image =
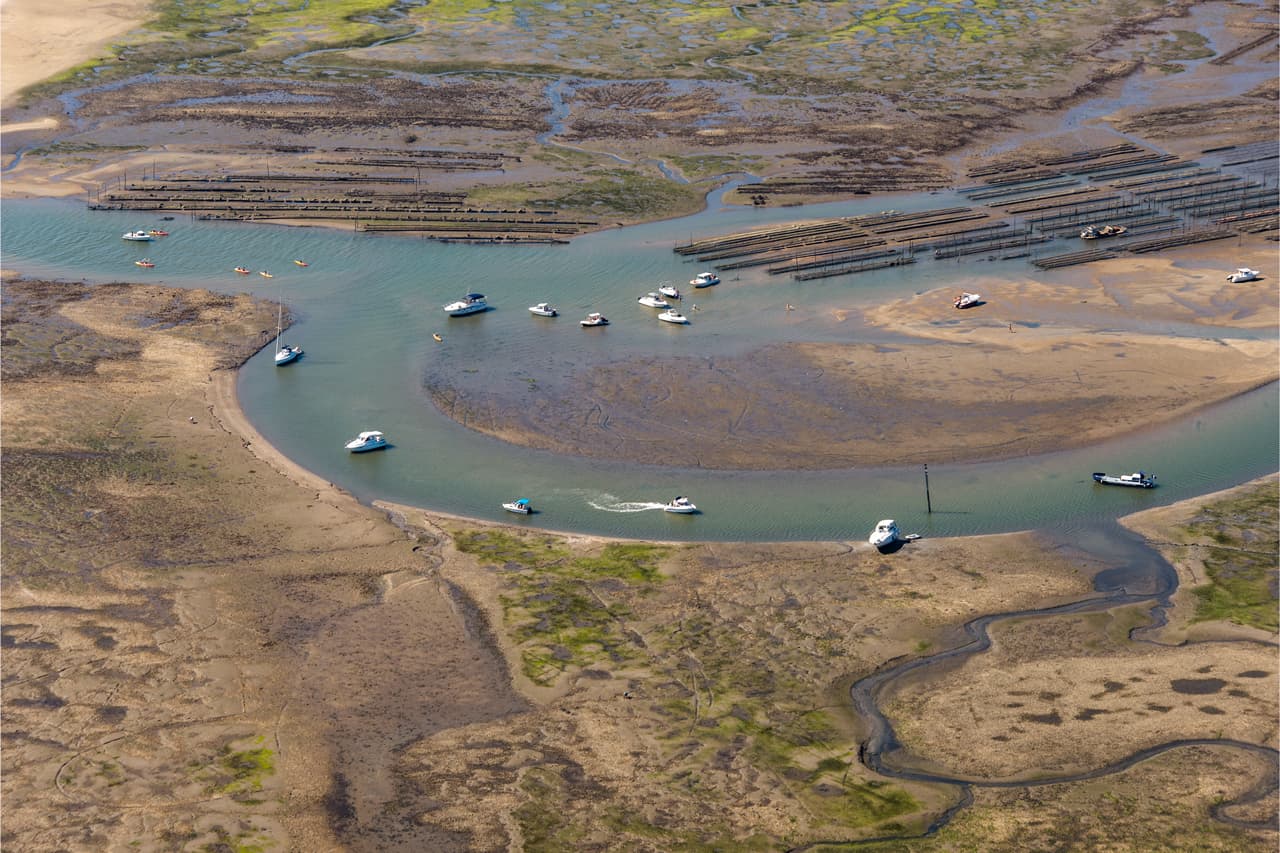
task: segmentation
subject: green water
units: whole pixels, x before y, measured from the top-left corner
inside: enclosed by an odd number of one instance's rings
[[[154,215],[89,213],[78,202],[14,201],[3,206],[4,266],[31,275],[90,281],[140,280],[281,298],[299,319],[285,340],[303,346],[307,356],[292,366],[277,369],[265,350],[243,368],[238,389],[246,412],[265,437],[296,461],[364,499],[386,499],[453,513],[557,529],[643,538],[750,540],[863,539],[879,517],[895,517],[905,532],[952,535],[1047,527],[1064,530],[1225,487],[1277,470],[1277,391],[1272,386],[1169,425],[1086,449],[989,464],[929,464],[933,514],[928,514],[921,467],[808,472],[717,472],[666,466],[659,455],[646,465],[582,459],[515,447],[471,432],[441,415],[423,394],[424,383],[435,378],[529,393],[591,363],[655,356],[713,358],[780,341],[886,341],[892,337],[834,318],[833,309],[853,309],[933,288],[976,289],[977,276],[1028,277],[1026,261],[957,263],[923,260],[913,266],[799,284],[752,269],[728,274],[719,287],[695,291],[686,284],[701,268],[672,253],[675,243],[783,221],[878,211],[924,209],[962,203],[941,193],[781,211],[712,208],[697,217],[587,235],[566,246],[474,246],[354,232],[175,220],[164,224],[173,235],[150,244],[126,244],[120,233],[161,224]],[[689,327],[661,325],[635,298],[668,280],[684,290]],[[1139,469],[1158,472],[1161,487],[1150,491],[1095,486],[1090,471]],[[487,295],[494,311],[450,320],[439,307],[473,289]],[[341,444],[362,429],[383,429],[394,447],[374,454],[347,455]],[[1244,336],[1227,330],[1153,323],[1144,332],[1203,337]],[[672,516],[655,507],[676,494],[689,495],[703,511],[697,516]],[[539,512],[525,520],[505,513],[499,504],[516,496],[531,497]],[[582,330],[576,322],[589,311],[603,311],[613,322],[606,330]],[[525,308],[541,300],[558,306],[561,318],[533,318]],[[236,265],[273,272],[272,279],[234,274]],[[141,271],[132,261],[146,254],[157,268]]]

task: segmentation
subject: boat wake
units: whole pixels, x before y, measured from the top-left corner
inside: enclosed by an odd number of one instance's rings
[[[603,495],[600,500],[588,499],[589,505],[596,509],[608,512],[625,513],[632,513],[650,510],[661,510],[664,506],[662,502],[618,501],[613,495]]]

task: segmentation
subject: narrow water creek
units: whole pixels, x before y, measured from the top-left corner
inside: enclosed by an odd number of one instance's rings
[[[976,617],[961,627],[968,641],[933,655],[893,663],[855,682],[849,690],[853,709],[867,734],[859,748],[859,761],[875,773],[897,779],[958,786],[957,802],[931,822],[921,837],[934,835],[973,801],[972,788],[1019,789],[1085,781],[1125,771],[1150,758],[1172,750],[1200,745],[1238,750],[1268,757],[1273,769],[1242,796],[1215,804],[1210,811],[1213,818],[1242,828],[1273,828],[1273,821],[1246,821],[1225,813],[1228,808],[1254,802],[1277,791],[1280,768],[1280,752],[1270,747],[1229,738],[1180,738],[1138,749],[1118,760],[1089,770],[1059,775],[1038,775],[1032,780],[986,779],[939,771],[924,770],[898,738],[892,722],[881,709],[907,676],[928,678],[948,665],[991,649],[991,626],[1012,620],[1045,619],[1074,614],[1095,613],[1126,605],[1150,602],[1149,623],[1129,630],[1132,642],[1160,644],[1146,636],[1166,623],[1172,595],[1179,588],[1176,570],[1138,535],[1112,523],[1098,526],[1071,541],[1073,546],[1112,564],[1094,577],[1095,596],[1051,607],[1010,611]],[[858,843],[904,839],[893,836],[863,840]],[[823,841],[801,849],[820,847]]]

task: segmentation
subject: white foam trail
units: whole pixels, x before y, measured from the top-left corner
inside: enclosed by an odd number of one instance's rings
[[[596,509],[608,512],[625,513],[632,513],[663,508],[664,504],[655,502],[619,501],[611,495],[601,496],[601,501],[611,501],[609,502],[602,502],[592,499],[588,499],[589,505]]]

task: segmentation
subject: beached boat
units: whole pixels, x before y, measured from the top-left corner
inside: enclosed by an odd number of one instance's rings
[[[674,324],[688,324],[689,320],[682,314],[672,309],[659,313],[658,318],[661,321]]]
[[[690,514],[698,512],[697,508],[686,496],[677,496],[662,507],[665,512],[679,514]]]
[[[464,316],[485,311],[489,308],[483,294],[475,293],[469,293],[459,300],[446,305],[442,308],[449,316],[454,317]]]
[[[506,511],[518,514],[529,515],[532,511],[529,499],[523,498],[519,498],[512,501],[503,503],[502,506]]]
[[[344,445],[345,449],[353,453],[360,453],[380,449],[389,445],[382,431],[364,431]]]
[[[235,272],[239,274],[246,275],[250,274],[250,269],[240,266],[234,268]]]
[[[878,548],[884,548],[890,545],[898,539],[900,534],[896,521],[892,519],[885,519],[878,522],[868,539],[869,543]]]
[[[1259,271],[1248,268],[1239,268],[1226,277],[1228,281],[1234,283],[1243,283],[1257,280],[1261,277]]]
[[[639,303],[648,307],[659,308],[669,308],[671,305],[656,292],[650,292],[637,299]]]
[[[136,266],[147,268],[154,268],[156,264],[148,258],[143,258],[134,262]]]
[[[590,313],[587,317],[580,321],[580,325],[584,327],[604,326],[610,323],[601,313]]]
[[[981,300],[980,294],[967,292],[961,292],[963,293],[956,297],[953,303],[956,309],[961,309],[971,307],[979,303]]]
[[[1155,488],[1156,475],[1141,471],[1128,474],[1112,475],[1100,472],[1093,472],[1092,477],[1095,482],[1100,484],[1126,486],[1144,488]]]
[[[690,280],[690,284],[696,288],[702,288],[719,284],[721,279],[712,272],[707,271],[698,274],[694,279]]]
[[[680,299],[681,297],[680,291],[673,285],[669,284],[662,284],[658,289],[659,294],[665,297],[673,299]]]
[[[557,309],[545,302],[541,302],[529,307],[529,312],[537,316],[548,317],[556,317],[558,313]]]
[[[131,232],[127,232],[121,235],[123,240],[137,242],[149,242],[155,239],[151,234],[144,230],[136,230]]]
[[[276,366],[282,366],[293,362],[303,355],[303,350],[299,347],[282,344],[282,314],[283,308],[282,303],[278,303],[278,319],[276,349],[274,356],[274,362]]]

